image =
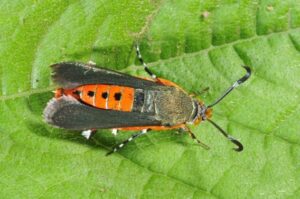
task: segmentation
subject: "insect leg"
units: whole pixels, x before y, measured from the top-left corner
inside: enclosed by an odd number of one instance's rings
[[[196,93],[198,96],[203,95],[203,94],[208,92],[210,88],[208,87],[205,88],[199,91],[196,91]]]
[[[187,132],[186,131],[184,128],[179,128],[177,129],[176,130],[176,134],[181,135]]]
[[[192,97],[199,96],[203,95],[203,94],[208,92],[209,91],[209,87],[207,87],[203,89],[199,91],[197,91],[197,90],[192,93],[191,95]]]
[[[194,140],[196,140],[199,145],[208,150],[209,149],[211,148],[196,138],[195,134],[187,127],[187,126],[182,129],[182,130],[188,133],[190,137]]]
[[[138,133],[133,135],[127,139],[125,140],[121,143],[113,148],[114,149],[106,154],[107,155],[109,155],[117,151],[123,147],[131,141],[132,141],[138,137],[147,133],[147,129],[146,129],[142,130],[142,131]]]
[[[87,129],[89,130],[85,130],[81,132],[81,135],[87,139],[91,139],[90,138],[94,133],[96,133],[97,130],[93,129]]]
[[[90,60],[88,61],[88,65],[95,66],[96,66],[96,63]]]
[[[138,43],[136,46],[136,53],[138,57],[139,60],[143,66],[145,71],[151,76],[151,78],[155,79],[155,81],[157,77],[156,76],[152,71],[151,73],[151,71],[148,67],[146,63],[144,61],[141,54]]]

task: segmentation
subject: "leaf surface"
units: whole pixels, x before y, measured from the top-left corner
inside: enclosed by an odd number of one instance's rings
[[[134,198],[299,198],[300,194],[300,108],[299,104],[300,72],[300,1],[250,0],[238,1],[141,1],[62,1],[12,1],[2,0],[0,8],[0,185],[1,198]],[[212,147],[207,151],[198,146],[186,134],[178,135],[175,131],[152,132],[130,144],[120,152],[106,158],[105,153],[114,145],[130,136],[134,132],[122,132],[116,137],[112,136],[109,130],[102,130],[88,142],[77,132],[55,129],[44,123],[41,115],[47,102],[53,96],[51,92],[55,87],[51,82],[49,65],[61,61],[93,61],[102,66],[135,75],[146,76],[136,58],[133,46],[138,40],[144,59],[158,76],[173,81],[191,93],[210,87],[209,92],[200,97],[208,104],[214,101],[229,86],[244,74],[243,65],[249,65],[253,71],[251,78],[214,108],[214,120],[244,144],[245,150],[239,154],[231,150],[232,144],[225,140],[211,125],[204,123],[191,129],[205,143]]]

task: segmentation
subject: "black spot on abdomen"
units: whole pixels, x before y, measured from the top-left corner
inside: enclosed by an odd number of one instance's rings
[[[93,92],[95,91],[88,91],[87,95],[90,97],[93,97],[95,93]]]
[[[103,92],[101,96],[102,96],[103,99],[107,99],[108,97],[108,93],[107,92]]]
[[[120,93],[115,93],[114,97],[116,101],[120,101],[120,100],[122,96],[122,94]]]

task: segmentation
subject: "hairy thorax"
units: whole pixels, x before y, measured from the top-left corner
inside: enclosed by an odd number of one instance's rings
[[[184,123],[189,122],[192,118],[194,110],[194,102],[192,98],[184,92],[178,88],[174,87],[160,86],[162,87],[156,87],[145,90],[145,95],[143,112],[150,112],[154,114],[156,119],[162,121],[162,125],[166,126],[170,126]]]

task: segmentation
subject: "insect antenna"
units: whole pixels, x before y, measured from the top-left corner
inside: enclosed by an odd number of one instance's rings
[[[222,135],[223,135],[230,141],[238,147],[236,148],[234,148],[232,149],[238,152],[241,152],[242,151],[244,147],[243,146],[240,142],[230,135],[224,131],[221,127],[211,120],[209,119],[207,119],[213,126],[217,128]]]
[[[210,108],[216,105],[217,104],[224,98],[233,90],[248,79],[251,75],[251,71],[250,67],[247,66],[243,66],[243,68],[245,68],[247,72],[243,77],[238,80],[230,87],[229,88],[222,96],[213,103],[207,106],[207,108]]]
[[[247,73],[241,78],[234,82],[232,86],[228,88],[226,92],[219,98],[213,103],[207,106],[207,109],[212,107],[219,103],[222,99],[223,99],[233,90],[248,79],[251,75],[251,71],[250,67],[246,66],[242,66],[244,67]],[[218,125],[214,122],[208,118],[207,119],[213,126],[217,128],[222,135],[223,135],[230,141],[238,147],[236,148],[232,148],[236,151],[239,152],[243,150],[243,145],[237,140],[227,133]]]

